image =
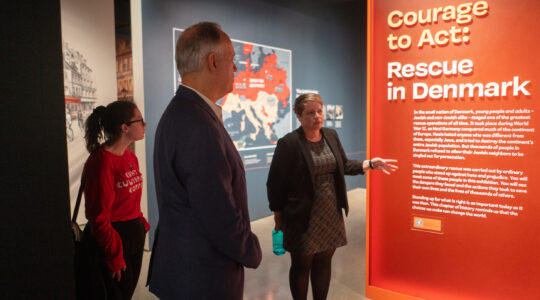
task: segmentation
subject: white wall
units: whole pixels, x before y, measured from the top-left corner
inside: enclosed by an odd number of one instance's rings
[[[68,44],[69,48],[80,52],[84,57],[88,66],[92,69],[92,78],[94,82],[96,101],[95,106],[108,104],[117,98],[116,73],[115,29],[114,18],[114,1],[110,0],[61,0],[61,14],[62,36],[63,42]],[[71,126],[74,134],[73,142],[68,140],[68,155],[70,182],[70,193],[72,210],[75,203],[83,165],[89,154],[85,148],[83,131],[74,120]],[[79,224],[85,223],[84,210],[80,209],[78,220]],[[80,206],[84,208],[84,202]]]

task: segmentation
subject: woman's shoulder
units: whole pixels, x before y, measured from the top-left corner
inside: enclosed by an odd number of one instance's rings
[[[337,131],[333,129],[325,127],[322,127],[322,129],[323,133],[327,134],[336,135],[337,137]]]
[[[132,150],[126,149],[124,155],[127,157],[133,158],[134,156],[136,159],[136,155],[131,151]]]
[[[103,146],[101,146],[90,153],[87,159],[86,164],[94,164],[98,162],[101,162],[106,159],[106,154],[104,149]]]
[[[296,144],[299,140],[299,136],[296,130],[286,134],[286,135],[280,138],[277,143],[277,148],[281,149],[284,148],[286,149]]]
[[[339,137],[336,130],[329,128],[323,127],[322,130],[324,136],[328,138],[340,139],[339,138]]]
[[[91,176],[93,176],[97,173],[99,173],[104,170],[112,166],[112,160],[107,154],[103,147],[100,147],[92,152],[87,159],[84,166],[83,173],[88,174],[88,173],[95,174]]]
[[[138,158],[137,157],[133,152],[128,149],[126,149],[124,155],[124,156],[127,160],[132,161],[138,162]]]
[[[299,130],[301,129],[297,129],[288,133],[279,140],[281,140],[286,142],[290,142],[298,140],[300,137]]]

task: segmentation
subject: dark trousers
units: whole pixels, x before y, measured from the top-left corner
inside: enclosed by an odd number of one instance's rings
[[[104,253],[102,249],[90,232],[89,226],[85,227],[83,239],[87,250],[88,268],[88,282],[85,288],[86,292],[78,293],[78,299],[95,299],[118,300],[131,299],[138,281],[140,273],[146,232],[144,226],[139,219],[136,219],[127,221],[111,223],[122,239],[123,255],[126,266],[126,270],[122,272],[120,282],[112,279],[112,274],[105,262]]]

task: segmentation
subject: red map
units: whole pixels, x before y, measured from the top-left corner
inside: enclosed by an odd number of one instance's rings
[[[246,62],[245,71],[238,72],[234,80],[233,91],[229,94],[243,95],[247,100],[256,101],[259,92],[264,91],[269,94],[276,95],[279,101],[282,103],[283,107],[287,107],[290,90],[287,84],[287,72],[284,70],[277,67],[277,54],[271,54],[264,59],[264,63],[261,69],[257,72],[252,72],[251,63],[249,59]],[[244,52],[250,53],[253,46],[245,43]],[[224,105],[229,95],[228,93],[223,100],[222,105]],[[249,52],[245,50],[249,48]]]

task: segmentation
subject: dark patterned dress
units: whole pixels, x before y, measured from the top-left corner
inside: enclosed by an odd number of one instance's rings
[[[335,189],[334,174],[337,167],[335,158],[324,138],[317,142],[309,142],[310,151],[314,162],[315,184],[315,194],[309,223],[307,231],[302,234],[284,229],[284,248],[290,252],[297,254],[309,255],[343,246],[347,244],[346,236],[342,212],[338,207]]]

